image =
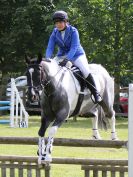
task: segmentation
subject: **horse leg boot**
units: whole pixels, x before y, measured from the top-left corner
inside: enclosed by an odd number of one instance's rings
[[[43,159],[45,155],[45,138],[43,137],[39,137],[39,140],[38,145],[39,149],[37,153],[39,157],[38,158],[38,163],[40,166],[42,159],[43,161]]]
[[[53,143],[55,134],[56,134],[58,127],[59,126],[52,126],[49,131],[48,134],[48,140],[46,145],[45,150],[46,155],[44,160],[46,163],[50,163],[52,160],[51,154],[52,152]]]
[[[42,164],[42,160],[44,160],[46,155],[46,150],[45,137],[44,137],[46,130],[51,122],[51,119],[49,122],[48,120],[43,117],[45,116],[42,116],[41,119],[41,124],[40,128],[38,132],[39,137],[38,146],[38,152],[37,150],[38,158],[38,164],[41,165]]]
[[[102,98],[96,88],[96,85],[92,75],[90,73],[86,79],[87,86],[90,90],[95,99],[95,103],[99,103],[102,102]]]

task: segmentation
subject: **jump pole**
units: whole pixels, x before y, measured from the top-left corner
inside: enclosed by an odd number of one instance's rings
[[[11,97],[10,112],[10,127],[28,127],[28,114],[24,107],[22,100],[20,96],[17,88],[15,84],[15,81],[12,77],[11,80]],[[20,104],[20,115],[18,115],[19,107],[18,109],[18,104]]]
[[[132,177],[133,175],[133,84],[129,84],[129,99],[128,103],[129,107],[128,108],[128,143],[129,141],[128,148],[129,148],[128,153],[128,165],[129,173],[129,177]]]
[[[10,110],[10,101],[0,101],[0,111],[5,110]]]
[[[15,110],[14,112],[15,106],[14,102],[15,100],[14,101],[15,95],[15,91],[14,87],[13,82],[15,82],[11,77],[11,101],[10,114],[10,127],[14,127],[15,122],[14,121],[14,116]]]
[[[129,142],[128,146],[129,150],[128,151],[128,169],[129,177],[132,177],[133,175],[133,84],[129,84],[129,92],[128,107],[128,144]]]
[[[0,101],[0,111],[10,110],[10,101]],[[10,120],[0,120],[0,124],[6,124],[10,123]]]

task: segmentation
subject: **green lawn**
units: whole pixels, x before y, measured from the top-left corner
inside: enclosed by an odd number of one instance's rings
[[[68,157],[93,158],[122,159],[127,159],[128,157],[128,153],[126,149],[116,149],[98,148],[68,147],[54,147],[53,150],[52,156],[55,157]],[[91,137],[92,130],[91,129],[91,119],[89,118],[78,118],[78,122],[74,122],[73,119],[68,120],[68,122],[63,124],[58,130],[56,137],[67,138],[77,138],[90,139]],[[38,136],[38,131],[40,124],[40,117],[38,116],[31,116],[30,119],[29,128],[10,128],[9,125],[0,125],[0,136],[5,136],[36,137]],[[81,167],[78,165],[52,165],[52,177],[83,177],[83,171],[81,171]],[[0,154],[11,155],[25,155],[36,156],[37,146],[37,145],[32,146],[16,145],[0,145]],[[124,118],[117,118],[116,123],[116,127],[118,136],[120,140],[127,140],[128,138],[128,119]],[[101,135],[103,139],[110,139],[110,128],[108,131],[100,130]]]

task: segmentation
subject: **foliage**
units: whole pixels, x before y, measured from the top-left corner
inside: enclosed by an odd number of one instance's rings
[[[62,6],[61,0],[57,7],[61,9],[61,6],[65,7],[64,10],[68,11],[70,18],[70,22],[76,26],[79,30],[82,44],[85,49],[89,62],[93,62],[100,63],[106,67],[115,76],[119,75],[121,70],[125,69],[132,69],[132,46],[133,42],[131,33],[132,25],[132,5],[130,0],[129,1],[123,0],[124,1],[118,0],[103,0],[99,1],[95,0],[94,1],[86,0],[82,1],[76,0],[72,1],[64,1]]]
[[[133,83],[133,73],[130,74],[126,73],[126,74],[120,77],[120,83],[121,87],[128,87],[129,85],[129,83]]]
[[[33,55],[38,53],[38,51],[45,53],[46,48],[49,36],[52,30],[53,26],[51,19],[52,14],[56,10],[64,10],[68,12],[69,16],[69,20],[71,24],[78,28],[80,35],[81,42],[86,52],[89,62],[93,62],[100,63],[106,67],[109,71],[115,78],[117,83],[119,84],[121,75],[124,71],[132,69],[133,65],[132,59],[133,53],[132,47],[133,45],[132,24],[132,13],[133,5],[131,0],[92,0],[94,1],[86,0],[82,1],[78,0],[63,0],[65,1],[59,0],[54,1],[46,0],[27,0],[15,1],[1,0],[0,17],[0,26],[1,24],[0,33],[1,36],[0,41],[0,68],[2,68],[2,72],[5,73],[8,71],[24,71],[24,66],[23,57],[25,52],[32,53]],[[10,67],[12,64],[14,67]]]
[[[0,41],[0,67],[3,73],[7,73],[7,71],[23,71],[24,63],[24,54],[27,53],[37,54],[40,51],[44,52],[43,49],[46,44],[48,39],[48,35],[49,31],[48,31],[47,27],[49,24],[49,19],[50,17],[49,12],[50,14],[53,8],[53,4],[48,0],[42,1],[44,0],[32,0],[26,1],[28,0],[19,1],[11,0],[13,1],[3,0],[2,0],[1,4],[0,17],[0,21],[2,28],[0,28],[0,32],[1,36]]]

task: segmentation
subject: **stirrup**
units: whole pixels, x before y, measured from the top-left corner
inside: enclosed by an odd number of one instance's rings
[[[95,100],[93,100],[94,104],[100,104],[103,100],[100,94],[96,94],[98,95],[95,95],[94,99],[95,97]]]
[[[100,103],[102,100],[102,98],[99,94],[96,101],[95,99],[95,102]]]

